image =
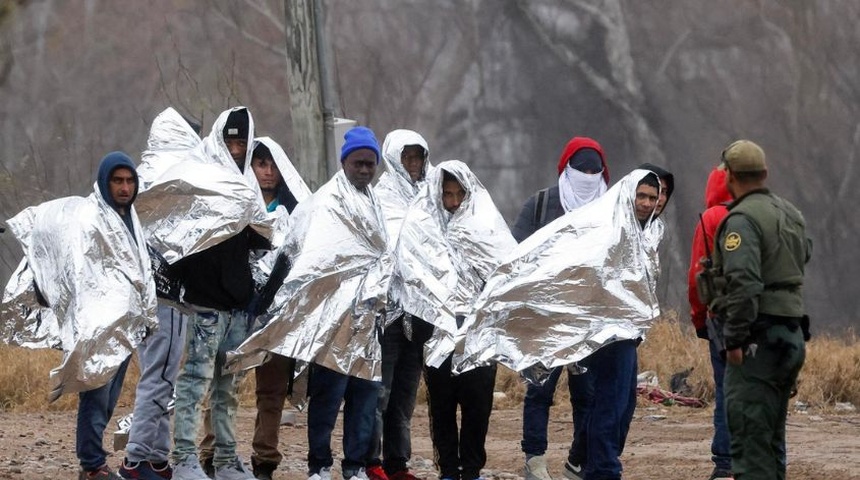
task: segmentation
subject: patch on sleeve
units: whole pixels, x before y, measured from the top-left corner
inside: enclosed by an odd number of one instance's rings
[[[724,243],[724,247],[726,251],[733,251],[737,249],[741,244],[741,237],[738,233],[734,232],[730,232],[726,237]]]

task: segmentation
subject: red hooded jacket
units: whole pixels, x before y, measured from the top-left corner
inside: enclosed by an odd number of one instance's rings
[[[603,168],[602,175],[608,188],[610,184],[610,178],[608,168],[606,164],[604,152],[600,144],[591,138],[585,137],[573,137],[566,145],[560,157],[557,169],[560,176],[567,165],[570,158],[574,153],[583,148],[590,148],[597,151],[601,158]]]
[[[691,260],[688,275],[688,296],[691,309],[691,319],[699,337],[708,338],[705,334],[707,310],[707,306],[699,300],[696,287],[696,274],[702,270],[700,259],[706,256],[705,241],[708,246],[708,251],[713,252],[714,244],[714,236],[717,228],[728,212],[727,205],[732,199],[726,185],[726,171],[718,167],[710,172],[705,191],[705,201],[706,209],[702,216],[702,221],[697,221],[692,246]]]

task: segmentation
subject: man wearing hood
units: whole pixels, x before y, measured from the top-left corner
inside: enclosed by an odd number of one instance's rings
[[[255,141],[255,146],[253,150],[251,164],[263,195],[264,202],[267,207],[267,212],[272,213],[281,205],[290,213],[298,203],[295,196],[289,188],[269,146],[272,140],[267,138],[267,141]]]
[[[258,480],[271,480],[280,463],[282,456],[278,449],[279,431],[283,409],[296,361],[281,355],[272,354],[266,362],[254,369],[257,413],[252,444],[253,451],[251,459],[253,473]],[[300,202],[297,198],[305,199],[311,192],[301,179],[284,151],[275,141],[268,137],[255,139],[251,165],[261,189],[268,213],[279,218],[286,218]],[[260,278],[258,288],[269,278]],[[266,262],[267,258],[260,258],[256,261],[261,264]],[[288,184],[287,175],[289,175],[293,189]],[[274,255],[273,252],[266,251],[263,255]]]
[[[709,480],[729,480],[733,479],[731,466],[730,435],[727,424],[723,383],[726,366],[725,361],[720,354],[722,347],[718,345],[718,336],[710,333],[716,331],[717,320],[699,297],[696,284],[696,277],[703,269],[703,262],[711,262],[715,235],[718,226],[728,213],[727,205],[732,201],[731,195],[726,185],[726,169],[721,165],[712,170],[708,178],[705,191],[705,201],[706,209],[696,226],[691,249],[691,258],[688,273],[688,297],[691,310],[691,318],[697,337],[708,340],[712,371],[715,388],[715,405],[713,415],[714,432],[711,444],[711,450],[714,469]]]
[[[559,159],[557,169],[559,174],[558,183],[531,196],[524,205],[512,229],[515,239],[520,243],[539,229],[561,216],[598,198],[608,189],[609,173],[601,145],[589,137],[574,137],[566,145]],[[547,446],[547,429],[550,408],[562,368],[552,369],[547,380],[541,385],[528,383],[523,409],[523,436],[521,447],[526,456],[526,480],[552,480],[546,465],[545,453]],[[574,480],[581,480],[582,467],[586,461],[585,439],[583,435],[589,407],[592,387],[584,375],[575,375],[568,371],[568,384],[573,412],[574,435],[564,470],[565,476]]]
[[[187,336],[186,358],[176,382],[173,459],[175,480],[204,480],[208,478],[198,460],[196,443],[201,403],[209,393],[215,452],[213,460],[216,480],[248,480],[254,478],[236,454],[235,426],[238,382],[236,374],[223,373],[224,353],[238,346],[246,338],[248,331],[247,307],[252,298],[253,288],[249,254],[251,250],[271,248],[267,240],[247,226],[240,232],[202,251],[183,258],[171,267],[184,286],[183,300],[193,312],[188,322],[190,332]],[[222,159],[226,152],[234,163],[225,167],[247,178],[253,174],[247,164],[250,153],[247,148],[253,136],[253,124],[247,108],[235,108],[221,114],[204,143],[212,146],[210,154]]]
[[[654,212],[655,219],[661,215],[667,204],[674,190],[674,175],[670,172],[661,167],[648,163],[643,163],[637,168],[650,171],[656,174],[660,182],[658,198],[656,204],[656,208]]]
[[[101,387],[80,393],[77,417],[76,440],[76,451],[81,467],[79,479],[117,480],[122,478],[110,470],[106,463],[106,453],[103,448],[103,436],[105,427],[112,415],[121,391],[130,356],[121,365],[111,381]],[[98,170],[97,191],[118,216],[127,228],[127,234],[136,245],[144,240],[139,230],[135,232],[132,206],[138,190],[138,179],[133,162],[124,152],[111,152],[102,159]]]
[[[423,320],[404,314],[385,328],[382,340],[382,382],[366,472],[370,480],[415,480],[414,476],[408,470],[407,463],[411,456],[411,423],[423,362],[423,345],[431,329]],[[429,167],[429,149],[426,141],[419,133],[409,130],[399,129],[388,133],[383,144],[383,157],[386,168],[374,189],[384,214],[391,247],[395,247],[402,222],[410,203],[425,180]]]
[[[392,293],[405,312],[421,317],[435,327],[425,349],[425,382],[427,386],[432,441],[440,479],[477,480],[486,461],[485,441],[492,409],[496,364],[483,362],[475,368],[458,375],[454,366],[459,362],[457,347],[471,329],[466,317],[476,296],[480,293],[486,279],[516,243],[489,194],[471,170],[462,162],[450,159],[432,170],[406,215],[396,250],[395,278],[392,282]],[[461,411],[461,422],[458,427],[457,408]]]

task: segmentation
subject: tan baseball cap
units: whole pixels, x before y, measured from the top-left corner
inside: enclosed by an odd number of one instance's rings
[[[761,147],[749,140],[737,140],[729,145],[722,153],[722,161],[731,172],[758,172],[767,170],[765,154]]]

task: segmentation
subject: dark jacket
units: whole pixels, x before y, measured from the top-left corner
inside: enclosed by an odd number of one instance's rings
[[[558,184],[540,191],[531,196],[526,202],[510,231],[519,244],[536,231],[556,219],[564,215],[565,211],[561,203]],[[597,151],[601,159],[603,169],[602,176],[608,188],[610,179],[608,166],[606,162],[603,150],[599,143],[589,137],[573,137],[564,147],[557,164],[557,171],[560,176],[567,165],[570,158],[579,150],[588,148]]]
[[[172,267],[172,274],[179,278],[185,289],[183,300],[188,303],[221,311],[236,309],[246,309],[251,300],[253,292],[253,281],[251,272],[249,252],[253,249],[270,249],[269,242],[247,226],[242,232],[210,248],[180,260]]]
[[[287,186],[283,179],[281,179],[281,183],[278,187],[277,195],[278,203],[283,206],[287,209],[288,213],[292,213],[296,206],[297,206],[298,202]]]
[[[560,200],[558,185],[542,190],[532,195],[525,203],[511,230],[512,236],[520,243],[536,231],[556,219],[562,216],[565,212]]]

